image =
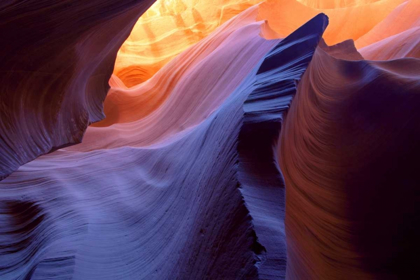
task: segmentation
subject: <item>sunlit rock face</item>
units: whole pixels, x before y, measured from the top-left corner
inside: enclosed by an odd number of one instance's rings
[[[316,8],[312,5],[306,6],[302,3],[295,0],[268,0],[261,4],[259,19],[269,18],[271,27],[277,32],[283,36],[287,35],[305,22],[310,18],[321,12],[325,13],[329,18],[330,24],[323,37],[328,45],[333,45],[349,39],[357,40],[383,21],[392,11],[406,0],[395,0],[367,1],[366,3],[354,5],[340,5],[336,8]],[[323,3],[323,1],[317,1],[317,3]]]
[[[194,1],[182,0],[158,0],[137,22],[128,38],[122,46],[119,52],[116,60],[114,72],[127,87],[131,87],[147,80],[153,76],[157,71],[187,48],[205,38],[218,27],[231,18],[250,7],[262,1],[263,0],[217,0],[213,1],[199,0]]]
[[[0,85],[0,279],[350,279],[416,279],[420,208],[418,168],[420,133],[420,40],[420,0],[255,0],[87,1],[47,1],[5,1],[0,4],[0,35],[7,43],[1,45]]]
[[[411,0],[403,3],[391,12],[383,21],[378,24],[367,33],[356,41],[356,45],[360,50],[360,52],[365,58],[373,60],[387,60],[408,57],[420,58],[419,36],[418,36],[420,28],[420,0]]]

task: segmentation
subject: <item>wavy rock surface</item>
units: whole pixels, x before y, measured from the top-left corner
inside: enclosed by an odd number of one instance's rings
[[[360,49],[385,39],[392,36],[396,35],[414,28],[420,27],[420,0],[408,0],[410,1],[405,1],[399,5],[385,18],[373,28],[368,32],[361,37],[356,41],[356,47]],[[406,44],[404,42],[400,42],[400,45],[404,46]]]
[[[205,38],[218,27],[236,15],[262,1],[263,0],[214,0],[210,2],[205,0],[187,1],[189,0],[158,0],[137,22],[130,35],[121,48],[118,53],[114,73],[126,86],[131,87],[148,80],[161,68],[183,51],[189,47]]]
[[[360,46],[366,46],[368,41],[372,41],[371,34],[365,38],[366,34],[374,33],[372,36],[385,38],[390,36],[391,30],[371,31],[389,16],[393,21],[384,25],[387,29],[396,30],[411,21],[418,17],[418,0],[411,0],[414,4],[406,5],[415,7],[408,16],[406,12],[397,17],[394,15],[398,9],[406,4],[405,0],[353,0],[347,1],[325,0],[271,0],[267,1],[257,0],[219,0],[210,2],[206,1],[170,0],[159,0],[139,19],[130,35],[118,53],[114,74],[121,80],[121,84],[128,87],[132,87],[146,81],[184,50],[207,37],[216,28],[232,17],[252,6],[259,6],[259,15],[258,20],[267,20],[274,31],[278,33],[274,38],[284,38],[314,16],[322,12],[328,15],[331,23],[324,37],[328,43],[335,44],[350,39],[363,41]]]
[[[417,161],[420,155],[420,114],[418,108],[420,100],[420,59],[404,59],[380,62],[340,59],[329,54],[328,49],[318,48],[298,87],[297,93],[288,112],[282,131],[279,157],[286,184],[286,216],[285,220],[288,252],[287,279],[412,279],[415,274],[415,261],[419,247],[420,219]]]
[[[14,1],[1,1],[0,6],[0,36],[3,42],[0,47],[0,177],[1,180],[23,164],[43,154],[71,144],[79,143],[88,125],[103,118],[102,103],[109,88],[108,82],[118,50],[138,18],[153,2],[152,0],[136,1],[132,0],[114,1],[87,1],[75,4],[70,1],[32,1],[21,3]]]
[[[405,31],[392,36],[386,38],[361,49],[360,48],[360,52],[366,59],[373,60],[390,60],[395,59],[412,57],[413,58],[420,58],[420,24],[419,27],[409,29]]]
[[[381,22],[370,31],[356,41],[356,45],[359,49],[360,53],[366,58],[372,60],[388,60],[409,57],[419,58],[420,56],[419,32],[420,28],[420,0],[410,0],[400,5]]]
[[[71,147],[65,150],[81,151],[128,146],[143,147],[166,141],[171,141],[172,137],[187,131],[207,118],[213,111],[219,107],[222,103],[243,80],[255,66],[255,65],[279,40],[266,40],[259,35],[268,25],[264,22],[256,22],[258,7],[252,7],[226,23],[218,29],[209,37],[185,51],[163,68],[149,80],[137,86],[128,89],[118,83],[118,78],[114,76],[111,81],[113,85],[105,102],[106,119],[87,130],[83,144]]]
[[[383,21],[397,7],[406,0],[385,0],[345,7],[337,8],[314,8],[303,4],[295,0],[267,0],[260,5],[259,14],[258,19],[268,19],[270,27],[276,32],[282,36],[286,36],[311,18],[320,13],[325,13],[329,18],[330,24],[323,37],[327,44],[336,44],[349,39],[357,40]],[[317,3],[324,3],[322,0]]]
[[[247,166],[247,160],[267,162],[272,171],[266,178],[278,183],[280,179],[279,170],[274,168],[275,155],[266,150],[260,159],[247,153],[243,148],[249,144],[245,131],[256,131],[254,124],[260,123],[268,126],[264,138],[275,145],[282,112],[295,90],[294,80],[299,78],[308,64],[328,21],[324,15],[319,15],[283,41],[266,41],[254,33],[254,38],[266,51],[243,80],[207,118],[170,141],[143,148],[128,146],[82,152],[60,150],[41,157],[23,166],[0,184],[2,190],[0,216],[3,226],[0,235],[0,274],[3,279],[57,279],[57,277],[77,279],[237,279],[276,278],[284,274],[284,233],[278,237],[277,233],[282,233],[282,216],[283,185],[273,185],[271,194],[253,175],[254,171]],[[280,203],[280,207],[258,207],[261,199]],[[276,222],[271,225],[263,220],[262,214],[270,215]],[[263,101],[268,99],[284,106],[273,109],[271,103]],[[266,241],[262,246],[257,238]],[[201,71],[210,71],[205,67]]]

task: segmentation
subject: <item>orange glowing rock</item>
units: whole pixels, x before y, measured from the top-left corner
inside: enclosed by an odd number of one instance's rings
[[[288,35],[311,18],[320,13],[325,13],[329,18],[330,24],[324,34],[324,38],[327,44],[336,44],[349,39],[356,40],[365,34],[384,19],[399,5],[405,0],[385,0],[343,8],[331,9],[316,9],[303,4],[294,0],[268,0],[260,5],[259,20],[266,19],[272,29],[284,37]]]
[[[259,35],[262,31],[269,32],[266,22],[254,22],[258,12],[258,7],[251,7],[236,17],[228,21],[209,36],[182,53],[162,68],[150,79],[143,83],[130,88],[125,87],[117,75],[113,75],[110,81],[111,87],[104,105],[104,110],[107,117],[102,121],[90,127],[86,132],[83,144],[67,148],[67,150],[87,151],[99,148],[111,148],[127,144],[135,146],[146,146],[161,142],[182,131],[186,131],[206,119],[229,95],[243,80],[268,50],[276,44],[279,40],[266,40]],[[115,136],[120,140],[115,142]]]
[[[252,6],[258,6],[259,11],[256,21],[264,20],[268,22],[269,27],[262,31],[262,36],[267,39],[271,39],[285,37],[319,13],[324,13],[329,17],[330,23],[323,37],[326,43],[332,45],[350,39],[354,40],[358,49],[405,31],[419,25],[418,18],[420,0],[413,0],[406,2],[406,0],[351,0],[345,1],[329,0],[218,0],[210,3],[202,0],[191,1],[187,0],[160,0],[155,3],[137,22],[129,37],[119,50],[114,69],[115,79],[119,79],[121,87],[132,87],[148,80],[164,66],[180,53],[206,37],[218,27],[229,19]]]
[[[341,8],[357,6],[371,3],[376,2],[381,0],[297,0],[306,6],[311,7],[317,9],[328,9]]]
[[[389,60],[394,59],[411,57],[416,58],[420,58],[420,27],[412,28],[408,30],[403,32],[384,39],[380,41],[360,49],[360,53],[362,54],[364,58],[371,60]]]
[[[269,32],[263,31],[263,37],[269,39],[285,37],[319,13],[325,13],[330,18],[330,24],[324,35],[324,39],[327,44],[336,44],[349,39],[356,41],[356,46],[360,48],[409,29],[409,25],[419,25],[416,21],[418,13],[419,0],[412,0],[407,3],[403,0],[350,0],[346,1],[332,0],[266,0],[219,0],[210,2],[201,0],[192,1],[184,0],[160,0],[155,3],[138,21],[128,38],[119,51],[115,65],[114,73],[120,81],[122,87],[131,87],[148,80],[160,69],[184,50],[206,37],[224,22],[250,7],[259,4],[259,12],[256,20],[266,20],[269,24]],[[397,22],[390,27],[389,22]]]
[[[162,66],[166,64],[185,49],[201,40],[207,36],[214,30],[229,19],[250,7],[262,1],[263,0],[222,0],[212,1],[198,0],[194,1],[178,0],[160,0],[155,3],[137,22],[129,37],[122,46],[118,54],[114,72],[118,77],[126,86],[130,87],[145,81],[155,74]]]
[[[401,4],[394,10],[382,21],[373,28],[367,33],[356,41],[356,47],[360,49],[367,46],[403,32],[420,27],[420,0],[411,0]],[[402,46],[404,42],[398,42],[397,45]]]

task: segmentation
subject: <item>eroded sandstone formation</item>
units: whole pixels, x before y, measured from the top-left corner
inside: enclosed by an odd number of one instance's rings
[[[281,217],[275,225],[267,224],[263,216],[270,215],[275,218],[282,213],[283,185],[276,185],[280,174],[271,163],[272,173],[268,173],[266,178],[272,177],[274,192],[270,194],[261,192],[256,170],[245,165],[250,161],[264,162],[275,156],[272,151],[258,158],[247,153],[246,131],[259,133],[251,123],[274,123],[265,139],[275,144],[281,113],[287,106],[280,108],[272,119],[260,119],[255,114],[260,114],[262,118],[272,109],[271,102],[259,102],[269,96],[273,102],[288,104],[295,91],[295,84],[306,68],[327,24],[326,15],[319,15],[285,39],[268,41],[258,36],[264,22],[251,23],[236,30],[245,36],[256,39],[258,59],[239,84],[229,94],[219,91],[219,96],[226,96],[209,117],[197,124],[191,124],[187,131],[173,135],[170,140],[142,147],[130,130],[119,132],[121,146],[89,151],[61,150],[41,157],[25,165],[1,182],[2,193],[1,221],[4,226],[1,233],[0,274],[3,278],[24,277],[36,279],[47,279],[59,275],[64,278],[85,279],[236,279],[278,278],[285,275],[285,243]],[[278,207],[258,209],[258,199],[281,203]],[[246,61],[239,55],[233,64],[238,72]],[[206,103],[205,90],[200,92],[197,101]],[[207,73],[213,68],[204,67],[195,71]],[[243,47],[254,48],[252,44],[244,40]],[[193,118],[197,112],[184,112]],[[167,103],[175,102],[168,98]],[[181,99],[185,96],[174,96]]]
[[[420,89],[419,0],[219,0],[210,2],[202,0],[149,0],[63,1],[30,1],[0,2],[0,35],[2,39],[0,67],[0,250],[0,279],[402,279],[416,279],[416,254],[419,249],[420,181],[417,177],[420,135],[419,117]]]
[[[286,231],[288,250],[287,279],[411,279],[419,243],[419,191],[417,163],[420,152],[417,144],[420,140],[420,115],[417,108],[420,101],[420,61],[416,59],[403,59],[378,62],[352,59],[347,48],[342,48],[343,58],[336,55],[340,50],[339,45],[334,54],[327,48],[318,48],[309,67],[303,76],[283,127],[279,155],[282,171],[286,180]]]

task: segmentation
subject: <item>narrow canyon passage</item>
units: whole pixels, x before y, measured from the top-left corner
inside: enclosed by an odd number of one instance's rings
[[[170,0],[40,1],[31,0],[0,2],[0,37],[5,42],[0,49],[0,279],[357,279],[414,279],[420,231],[420,183],[417,173],[420,137],[420,39],[420,0],[215,0]]]

